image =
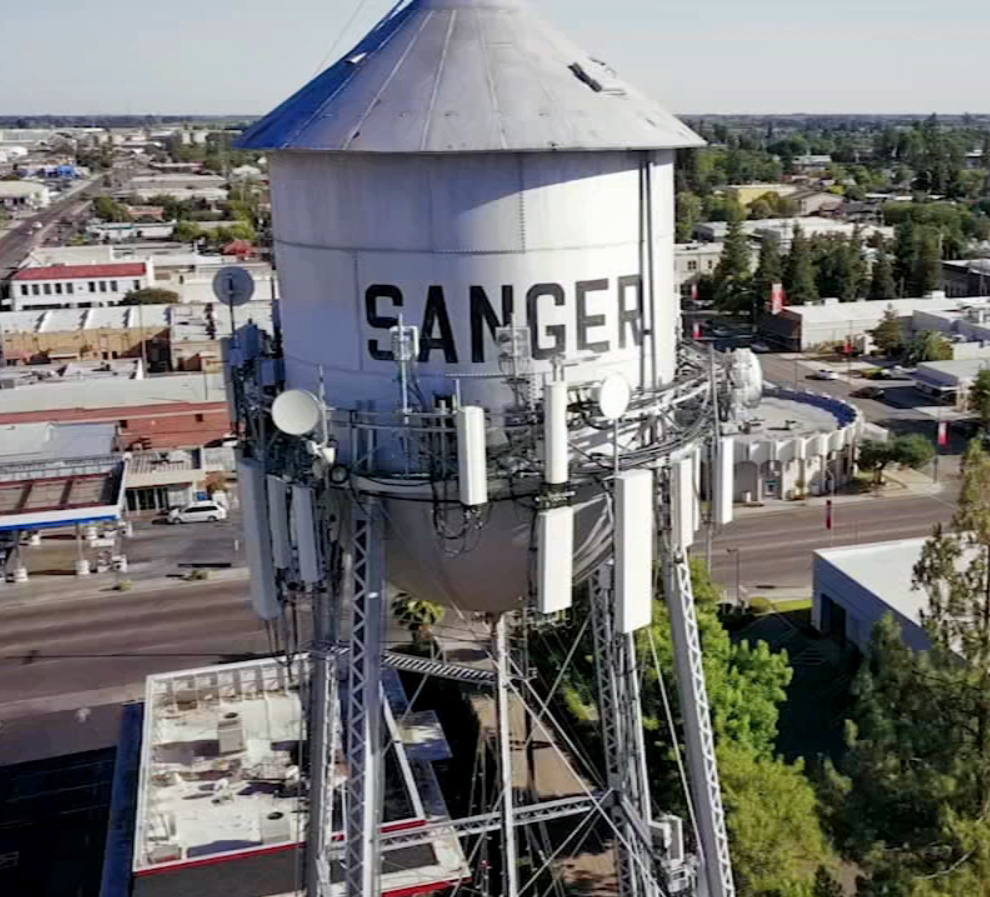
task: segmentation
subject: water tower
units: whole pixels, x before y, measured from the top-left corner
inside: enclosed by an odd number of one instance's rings
[[[492,648],[502,726],[504,895],[516,897],[514,812],[508,756],[508,698],[513,678],[506,650],[506,614],[554,615],[570,608],[573,585],[590,581],[609,792],[623,896],[665,894],[663,854],[647,791],[633,636],[650,618],[656,560],[661,562],[674,627],[702,865],[700,888],[715,897],[734,893],[685,552],[698,528],[701,456],[711,456],[713,508],[724,523],[731,496],[731,451],[716,451],[722,369],[679,341],[679,307],[673,280],[673,151],[702,143],[685,125],[535,17],[520,0],[413,0],[395,7],[356,47],[245,133],[238,146],[267,152],[271,174],[275,251],[281,284],[278,337],[268,344],[251,330],[228,346],[228,373],[243,450],[239,469],[255,606],[262,619],[277,620],[302,596],[314,606],[311,754],[318,759],[327,741],[338,665],[346,663],[348,788],[345,870],[348,897],[375,896],[380,792],[380,677],[387,586],[496,620]],[[314,759],[310,773],[311,892],[325,886],[324,765]]]

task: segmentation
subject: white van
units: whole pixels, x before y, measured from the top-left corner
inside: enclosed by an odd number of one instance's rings
[[[172,508],[169,512],[167,521],[171,524],[176,524],[200,522],[214,522],[227,519],[228,514],[226,509],[214,501],[198,501],[189,504],[182,508]]]

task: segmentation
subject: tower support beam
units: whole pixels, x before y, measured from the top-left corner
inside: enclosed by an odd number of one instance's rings
[[[379,829],[382,812],[382,662],[385,619],[385,574],[383,521],[381,508],[376,498],[364,496],[361,503],[351,503],[351,537],[347,546],[350,556],[345,572],[352,613],[346,723],[349,774],[346,801],[346,821],[347,841],[344,866],[347,897],[376,897],[380,892],[380,858]]]
[[[701,852],[702,878],[707,887],[707,897],[735,897],[735,891],[715,751],[714,741],[688,560],[682,547],[672,547],[664,560],[666,585],[665,594],[671,620],[671,628],[680,703],[683,710],[685,738],[692,793],[698,823]]]

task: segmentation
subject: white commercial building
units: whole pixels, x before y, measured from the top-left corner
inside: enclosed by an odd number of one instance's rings
[[[932,647],[922,624],[922,613],[928,606],[927,593],[913,587],[913,569],[919,558],[926,539],[918,538],[815,551],[814,555],[812,624],[820,631],[866,652],[874,625],[890,612],[900,626],[904,642],[914,650],[926,650]]]
[[[153,285],[154,275],[153,263],[149,260],[137,262],[123,262],[87,265],[57,265],[21,268],[13,274],[10,280],[10,298],[13,311],[67,308],[87,308],[118,304],[129,292]]]
[[[36,210],[44,208],[50,204],[51,194],[47,186],[41,183],[21,180],[22,181],[0,181],[0,207],[8,209],[31,209]]]
[[[760,241],[768,237],[777,238],[782,253],[789,251],[795,229],[799,227],[806,237],[825,236],[836,235],[850,237],[858,231],[864,241],[876,234],[890,240],[894,235],[894,229],[890,227],[866,224],[856,224],[833,219],[809,217],[803,218],[751,220],[742,222],[743,231],[752,239]],[[728,231],[728,223],[723,221],[701,223],[695,226],[694,233],[698,239],[709,241],[723,241]]]
[[[675,284],[681,294],[687,295],[690,291],[691,286],[703,275],[713,275],[722,253],[723,244],[716,242],[694,242],[675,245]]]
[[[932,396],[941,403],[954,405],[957,409],[963,411],[968,410],[968,391],[979,372],[990,367],[990,357],[928,362],[919,364],[912,375],[919,390]]]
[[[789,351],[804,351],[826,344],[846,343],[847,338],[859,343],[861,348],[868,348],[870,332],[877,327],[891,307],[907,333],[914,329],[913,320],[916,311],[936,312],[959,308],[961,301],[937,296],[929,298],[909,298],[886,301],[871,301],[841,302],[836,299],[826,299],[822,304],[812,305],[788,306],[775,315],[767,313],[761,316],[758,326],[761,335],[776,346]]]
[[[746,503],[770,500],[794,500],[828,493],[842,486],[855,472],[856,447],[862,427],[862,418],[855,406],[828,395],[767,386],[760,404],[740,424],[734,436],[734,501]]]

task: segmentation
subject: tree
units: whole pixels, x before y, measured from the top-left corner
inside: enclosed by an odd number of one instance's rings
[[[802,229],[796,225],[793,231],[792,240],[784,271],[785,285],[789,302],[796,305],[817,301],[819,294],[817,289],[814,265],[809,245]]]
[[[912,290],[915,296],[923,296],[936,290],[941,286],[941,263],[940,242],[938,234],[932,228],[926,228],[917,242],[917,250],[913,265]]]
[[[737,311],[743,306],[750,277],[751,253],[748,239],[740,221],[730,221],[728,227],[721,256],[714,272],[716,302],[721,308],[732,311]]]
[[[702,198],[690,191],[677,192],[676,201],[676,242],[689,242],[692,238],[695,225],[702,221],[703,205]]]
[[[910,364],[914,364],[931,361],[952,360],[952,345],[944,335],[937,331],[922,331],[914,336],[907,345],[906,358]]]
[[[878,248],[872,271],[869,289],[867,298],[871,300],[890,300],[898,297],[898,293],[894,279],[893,267],[889,256],[884,248]]]
[[[916,252],[914,224],[912,218],[908,217],[895,226],[894,244],[894,277],[898,287],[898,295],[903,296],[913,281]]]
[[[969,410],[976,414],[985,433],[990,432],[990,368],[982,368],[977,374],[968,390],[967,402]]]
[[[930,461],[934,453],[934,448],[928,440],[918,434],[908,434],[886,442],[875,440],[864,440],[859,444],[857,461],[861,469],[872,471],[874,485],[879,486],[883,484],[883,471],[892,464],[914,468],[920,468]]]
[[[753,275],[751,288],[752,296],[752,306],[755,318],[755,313],[765,308],[769,302],[772,289],[775,284],[783,284],[783,265],[779,250],[779,241],[775,238],[766,235],[761,242],[757,267]]]
[[[179,220],[173,233],[174,239],[180,242],[190,243],[202,238],[206,233],[203,229],[193,222],[184,220]]]
[[[872,338],[878,348],[888,356],[899,354],[903,350],[905,341],[904,330],[893,306],[888,304],[881,321],[872,332]]]
[[[418,599],[406,593],[399,593],[392,602],[391,609],[394,620],[408,629],[412,636],[414,650],[430,656],[437,656],[441,649],[433,634],[433,627],[444,618],[446,609],[442,604],[423,599]]]
[[[105,195],[97,196],[93,203],[93,211],[96,216],[102,220],[108,222],[125,222],[130,220],[130,216],[125,207],[121,204],[115,201],[112,197]]]
[[[144,288],[136,290],[130,290],[121,301],[119,305],[168,304],[173,304],[178,302],[180,298],[178,293],[170,290],[158,288]]]
[[[947,528],[939,526],[924,547],[913,571],[913,582],[928,598],[921,618],[932,649],[915,653],[903,643],[899,626],[889,614],[874,630],[868,655],[854,684],[855,703],[848,733],[849,748],[840,770],[829,773],[827,798],[843,848],[868,873],[859,894],[919,897],[961,897],[986,894],[990,875],[990,822],[987,818],[990,781],[990,458],[975,439],[964,456],[958,508]]]

